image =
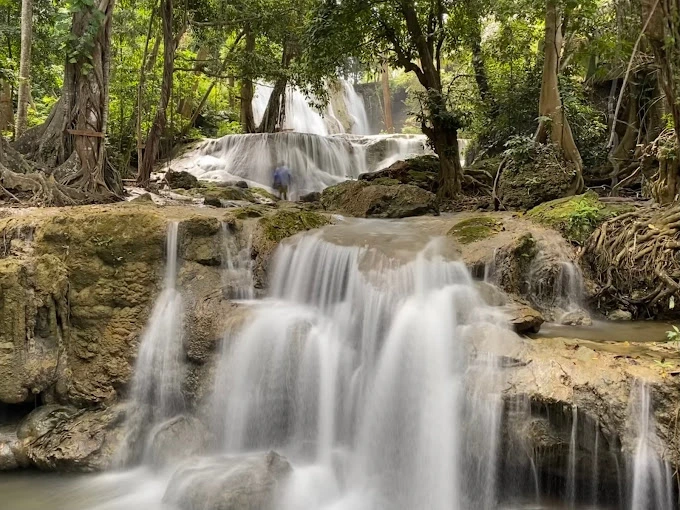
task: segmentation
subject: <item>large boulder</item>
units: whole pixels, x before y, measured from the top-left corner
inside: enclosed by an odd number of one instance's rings
[[[372,184],[366,181],[347,181],[325,189],[321,197],[321,203],[326,210],[333,211],[349,216],[383,218],[399,218],[439,213],[436,196],[432,193],[413,185],[406,185]]]
[[[267,510],[273,508],[280,490],[292,470],[287,460],[274,451],[268,453],[241,457],[223,457],[196,459],[182,467],[173,475],[163,499],[168,503],[176,505],[182,510]]]
[[[174,171],[170,170],[165,175],[165,179],[171,189],[189,189],[199,187],[199,182],[197,178],[193,175],[185,171]]]
[[[118,406],[91,411],[68,408],[61,406],[42,406],[27,416],[19,427],[18,436],[19,440],[18,453],[20,458],[26,458],[32,466],[42,470],[63,472],[74,471],[98,471],[111,466],[116,452],[121,443],[124,412],[122,407]]]
[[[148,446],[147,460],[151,461],[154,466],[161,467],[169,466],[192,456],[203,453],[209,441],[210,435],[205,426],[196,418],[184,415],[180,415],[158,425],[150,433],[150,440]]]
[[[511,148],[513,154],[506,159],[506,165],[499,178],[497,197],[505,208],[512,209],[527,210],[542,203],[562,197],[574,194],[578,187],[578,179],[575,165],[564,160],[560,152],[552,146],[526,141],[524,146]]]

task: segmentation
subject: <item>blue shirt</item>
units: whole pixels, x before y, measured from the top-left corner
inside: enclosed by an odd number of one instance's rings
[[[288,186],[290,185],[291,177],[290,170],[285,165],[276,168],[274,172],[274,185]]]

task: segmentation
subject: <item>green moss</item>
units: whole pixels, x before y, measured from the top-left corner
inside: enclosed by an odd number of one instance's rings
[[[273,201],[278,201],[278,198],[276,196],[264,189],[255,187],[256,188],[249,188],[249,191],[254,195]]]
[[[631,210],[631,206],[623,205],[611,205],[602,203],[596,193],[590,191],[582,195],[562,198],[541,204],[530,210],[526,215],[532,220],[560,231],[571,242],[582,244],[601,223],[624,212]]]
[[[375,184],[386,185],[390,186],[393,185],[398,185],[402,183],[399,180],[387,177],[383,177],[381,178],[376,179],[371,183]]]
[[[303,231],[319,228],[330,223],[330,220],[325,216],[311,211],[291,210],[283,210],[277,212],[273,215],[259,220],[261,226],[264,234],[267,239],[274,242],[279,242],[283,239]]]
[[[503,223],[491,217],[485,216],[475,217],[460,222],[453,226],[447,234],[452,236],[462,244],[469,244],[492,236],[503,230]]]

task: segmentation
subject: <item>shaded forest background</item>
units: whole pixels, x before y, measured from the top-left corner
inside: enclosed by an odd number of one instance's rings
[[[319,108],[328,100],[329,85],[340,76],[355,82],[374,82],[382,105],[396,95],[405,96],[410,113],[403,130],[426,134],[439,158],[440,197],[452,198],[469,184],[493,193],[498,207],[516,207],[504,182],[523,173],[559,175],[559,195],[570,195],[592,186],[605,194],[637,194],[664,203],[675,202],[680,193],[680,0],[563,0],[431,1],[397,0],[135,0],[0,0],[0,179],[5,200],[60,205],[118,199],[122,193],[122,179],[132,179],[147,187],[153,166],[188,141],[237,133],[278,131],[285,117],[286,87],[300,87]],[[256,125],[251,104],[256,85],[265,83],[275,88],[261,122]],[[471,140],[466,158],[472,170],[464,171],[457,157],[459,137]],[[385,131],[392,129],[385,110]]]

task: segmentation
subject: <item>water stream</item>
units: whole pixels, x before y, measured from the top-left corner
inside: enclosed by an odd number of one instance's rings
[[[275,450],[289,459],[294,469],[271,510],[386,510],[585,509],[672,510],[673,506],[669,467],[658,459],[650,389],[641,383],[631,396],[630,429],[636,445],[629,466],[623,466],[618,496],[599,497],[601,464],[584,468],[579,456],[584,446],[613,465],[600,443],[599,422],[582,418],[575,406],[563,414],[569,451],[561,476],[541,471],[542,462],[537,453],[526,457],[526,474],[515,467],[505,472],[503,458],[527,453],[504,451],[503,421],[530,413],[528,399],[508,408],[500,396],[507,380],[500,355],[519,342],[497,311],[484,304],[469,273],[445,239],[432,238],[414,223],[364,220],[303,234],[281,244],[275,256],[268,297],[255,300],[248,240],[236,238],[225,223],[222,231],[225,254],[223,287],[249,311],[246,321],[225,330],[210,398],[202,413],[211,439],[208,456],[194,462],[203,467],[219,456]],[[131,393],[132,409],[124,458],[142,467],[95,476],[63,477],[16,475],[0,478],[0,493],[8,510],[184,510],[162,499],[170,484],[176,492],[188,490],[203,475],[199,468],[181,485],[169,481],[178,464],[161,466],[148,453],[155,429],[187,412],[182,399],[182,298],[176,282],[178,267],[178,223],[168,226],[165,280],[142,337]],[[27,478],[40,488],[26,491]],[[560,490],[547,490],[549,483],[560,483]]]

